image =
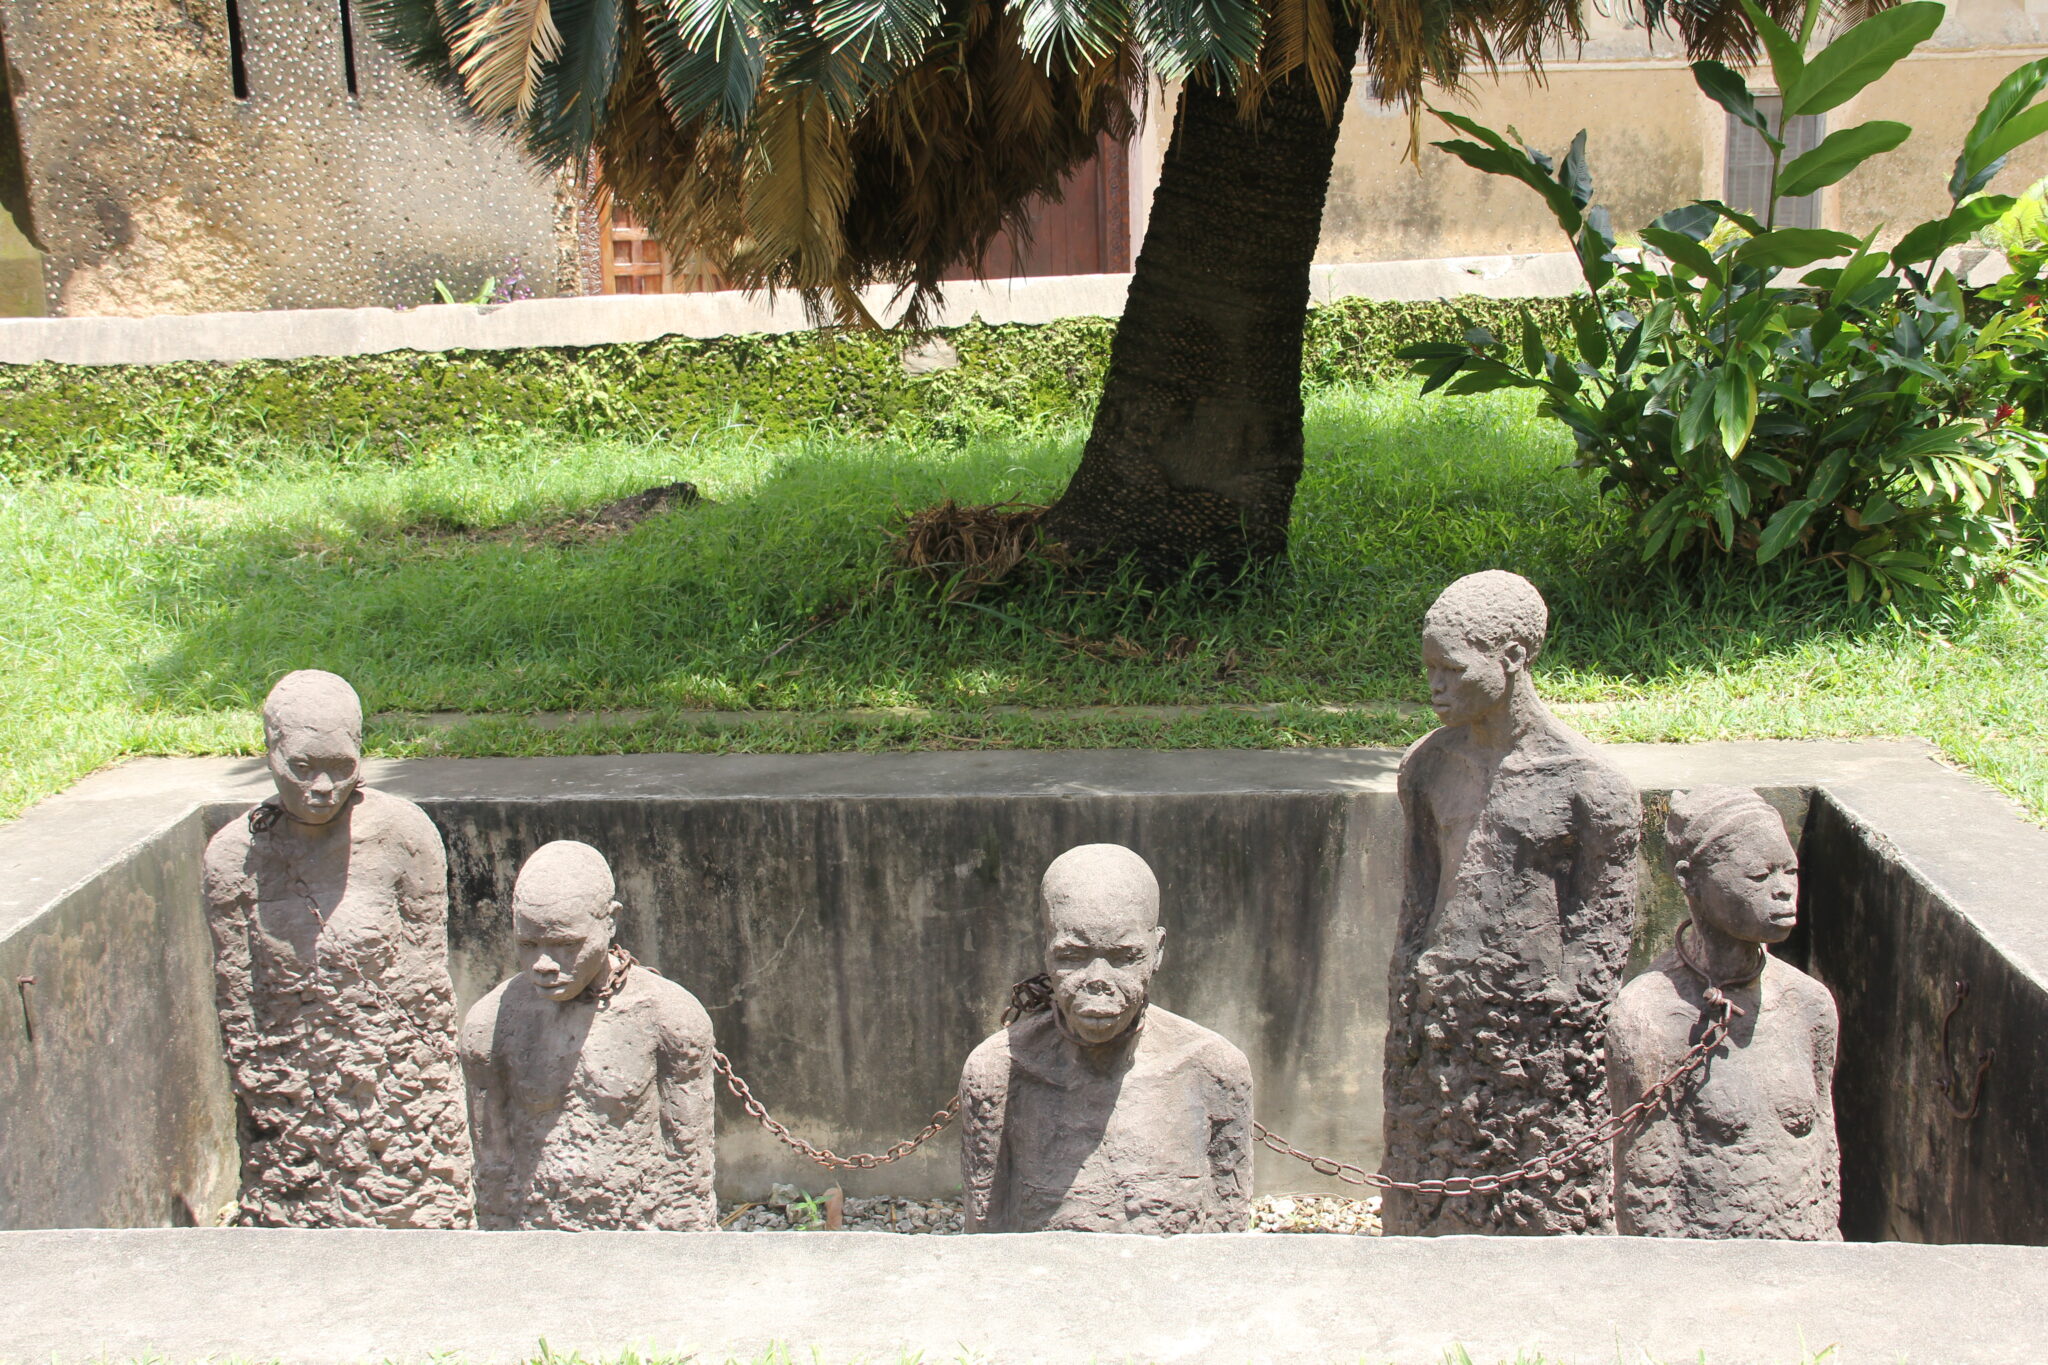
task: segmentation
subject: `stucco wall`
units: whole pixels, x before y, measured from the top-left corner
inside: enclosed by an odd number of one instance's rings
[[[399,66],[355,18],[356,97],[346,90],[340,10],[334,0],[264,0],[240,5],[249,98],[237,99],[231,83],[227,11],[219,0],[0,0],[0,7],[36,221],[51,253],[45,268],[54,313],[127,314],[431,302],[436,277],[466,291],[517,266],[537,295],[554,293],[556,248],[548,179],[521,162],[509,142],[460,115],[449,98]]]
[[[1586,128],[1597,202],[1610,208],[1617,229],[1630,233],[1660,213],[1697,197],[1721,197],[1726,114],[1700,94],[1680,53],[1663,37],[1653,53],[1641,31],[1596,17],[1585,45],[1553,57],[1539,83],[1520,70],[1504,71],[1499,80],[1477,79],[1462,94],[1435,93],[1434,101],[1504,131],[1514,125],[1536,148],[1561,156],[1578,130]],[[1518,183],[1474,171],[1427,143],[1456,135],[1427,114],[1422,119],[1423,144],[1416,163],[1405,160],[1411,128],[1406,113],[1369,98],[1361,74],[1340,134],[1318,260],[1329,263],[1562,250],[1564,240],[1536,194]],[[1884,79],[1826,117],[1829,131],[1878,117],[1906,122],[1916,130],[1909,141],[1823,194],[1823,222],[1861,235],[1883,222],[1895,233],[1947,209],[1946,182],[1962,138],[1993,87],[2019,64],[2048,54],[2048,24],[2022,0],[1956,0],[1936,37]],[[1992,189],[2015,194],[2048,174],[2048,138],[2016,151]],[[1758,94],[1774,88],[1765,67],[1745,73]]]

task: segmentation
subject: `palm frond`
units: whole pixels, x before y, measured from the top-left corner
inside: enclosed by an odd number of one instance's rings
[[[525,118],[532,110],[545,65],[562,54],[562,35],[555,22],[550,0],[496,0],[473,13],[453,41],[452,54],[473,108],[485,118]]]

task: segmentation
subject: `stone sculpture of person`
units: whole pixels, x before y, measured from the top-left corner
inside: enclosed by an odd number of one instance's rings
[[[1160,892],[1152,870],[1138,854],[1119,845],[1095,844],[1069,849],[1047,868],[1041,886],[1049,1006],[1018,1019],[980,1044],[964,1068],[962,1155],[967,1232],[1078,1231],[1160,1233],[1243,1231],[1249,1226],[1252,1074],[1244,1054],[1220,1035],[1148,1002],[1150,980],[1161,962]]]
[[[1839,1240],[1839,1156],[1831,1095],[1838,1031],[1836,1004],[1827,988],[1766,950],[1792,932],[1797,914],[1797,859],[1782,821],[1773,807],[1749,790],[1708,786],[1672,796],[1667,835],[1691,914],[1672,947],[1621,992],[1611,1022],[1608,1080],[1614,1112],[1621,1113],[1676,1067],[1714,1018],[1707,996],[1716,989],[1739,1010],[1724,1041],[1665,1103],[1615,1138],[1614,1155],[1618,1231],[1626,1234],[1671,1237]]]
[[[454,994],[447,962],[447,861],[438,832],[417,805],[360,784],[362,708],[350,684],[334,674],[308,670],[287,674],[263,703],[266,748],[277,795],[221,828],[205,850],[204,889],[215,954],[217,1002],[241,1121],[242,1173],[238,1221],[248,1226],[460,1228],[470,1222],[470,1153],[455,1046]]]
[[[1402,1181],[1498,1174],[1590,1133],[1607,1115],[1603,1068],[1608,1017],[1629,949],[1635,904],[1641,802],[1631,783],[1540,701],[1529,674],[1547,635],[1547,608],[1533,584],[1513,573],[1490,571],[1459,578],[1442,593],[1425,617],[1423,651],[1438,728],[1407,751],[1398,777],[1405,822],[1405,885],[1390,979],[1384,1083],[1384,1173]],[[1549,1234],[1606,1230],[1611,1217],[1609,1156],[1602,1143],[1560,1176],[1514,1183],[1491,1195],[1432,1195],[1388,1190],[1381,1214],[1388,1234]]]
[[[520,971],[475,1005],[464,1020],[461,1043],[475,1143],[477,1223],[486,1228],[709,1230],[715,1229],[713,1039],[710,1018],[691,992],[638,963],[612,940],[618,906],[612,872],[599,851],[578,841],[556,841],[535,852],[521,868],[512,896]]]

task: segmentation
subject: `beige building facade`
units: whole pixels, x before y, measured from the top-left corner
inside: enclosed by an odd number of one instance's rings
[[[1661,34],[1653,48],[1642,30],[1597,16],[1584,47],[1556,55],[1538,82],[1522,69],[1438,101],[1504,131],[1512,124],[1538,149],[1561,157],[1578,131],[1585,128],[1597,201],[1610,209],[1618,232],[1632,232],[1666,209],[1745,186],[1728,172],[1746,150],[1722,109],[1700,94],[1681,51]],[[1945,187],[1963,137],[1994,86],[2017,66],[2048,55],[2048,0],[1955,0],[1935,37],[1883,79],[1824,117],[1818,135],[1875,118],[1902,121],[1915,130],[1905,143],[1820,194],[1816,224],[1862,234],[1886,224],[1894,235],[1949,208]],[[1567,250],[1567,245],[1537,195],[1518,183],[1474,171],[1426,143],[1458,135],[1424,114],[1419,162],[1408,161],[1409,117],[1360,91],[1345,114],[1325,215],[1320,259],[1327,264]],[[2048,138],[2018,150],[1991,189],[2016,194],[2048,174]],[[1768,67],[1744,72],[1754,93],[1775,94]]]

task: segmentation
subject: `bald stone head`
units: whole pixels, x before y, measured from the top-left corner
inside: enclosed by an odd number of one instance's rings
[[[300,670],[285,675],[272,689],[262,707],[268,763],[283,810],[291,819],[307,825],[323,825],[335,819],[346,808],[360,782],[363,719],[361,703],[349,683],[337,675],[319,670]]]
[[[1504,710],[1516,688],[1529,686],[1528,671],[1541,650],[1547,633],[1547,606],[1531,582],[1512,572],[1492,570],[1461,577],[1444,590],[1426,614],[1423,633],[1423,656],[1429,678],[1432,707],[1443,726],[1466,725]]]
[[[569,840],[551,842],[535,852],[521,868],[513,890],[514,927],[519,965],[541,995],[558,1003],[574,1000],[607,973],[618,905],[613,875],[604,856],[588,844]]]
[[[1098,1046],[1114,1041],[1136,1024],[1148,1000],[1150,979],[1161,961],[1164,932],[1158,921],[1160,890],[1150,866],[1132,850],[1115,844],[1088,844],[1068,850],[1048,866],[1041,883],[1041,900],[1046,936],[1045,968],[1052,984],[1054,1012],[1063,1031],[1083,1045]]]
[[[1798,860],[1780,814],[1751,789],[1710,785],[1672,794],[1666,830],[1676,878],[1686,894],[1694,922],[1700,929],[1745,942],[1768,944],[1782,942],[1797,924]]]

